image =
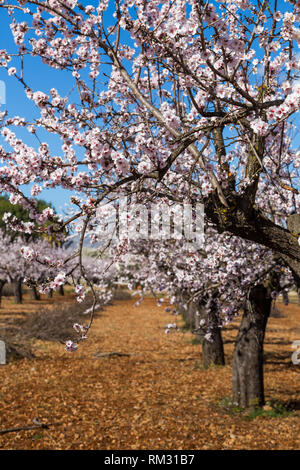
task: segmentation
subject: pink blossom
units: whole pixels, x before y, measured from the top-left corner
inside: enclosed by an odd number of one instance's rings
[[[250,122],[251,127],[254,131],[257,134],[263,136],[267,135],[269,128],[268,124],[260,118],[257,118]]]
[[[72,341],[71,340],[67,340],[69,341],[66,341],[65,346],[66,351],[70,352],[74,352],[78,349],[78,345]]]

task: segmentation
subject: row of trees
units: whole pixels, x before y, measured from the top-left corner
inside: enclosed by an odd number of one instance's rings
[[[236,342],[233,363],[233,402],[244,408],[253,404],[264,405],[263,364],[263,346],[265,332],[273,301],[281,292],[286,299],[289,288],[294,287],[294,281],[291,271],[285,267],[280,259],[264,247],[241,240],[228,234],[218,234],[212,226],[207,226],[206,231],[206,241],[204,250],[187,251],[185,240],[177,239],[156,242],[140,239],[126,246],[126,250],[116,263],[113,254],[104,261],[96,257],[84,255],[80,266],[72,256],[72,250],[62,248],[43,240],[36,240],[25,244],[22,238],[11,240],[9,236],[1,235],[0,244],[2,254],[0,269],[0,285],[1,289],[8,280],[15,285],[15,297],[18,303],[22,301],[21,285],[24,281],[31,286],[36,299],[38,285],[40,292],[48,293],[62,288],[64,283],[70,280],[74,285],[78,300],[83,300],[85,296],[85,287],[79,283],[84,279],[101,287],[100,296],[109,297],[109,290],[120,281],[127,284],[129,288],[142,287],[139,291],[142,299],[144,293],[150,292],[161,301],[157,294],[164,293],[183,316],[187,325],[201,338],[204,368],[213,365],[224,365],[225,361],[221,329],[233,320],[242,308],[244,312]],[[68,258],[68,274],[62,272],[57,275],[56,267],[63,265]],[[73,342],[70,350],[76,349],[77,345]],[[82,280],[82,268],[85,272]],[[86,332],[86,327],[82,327],[82,331]],[[97,296],[99,306],[99,295],[98,291]]]
[[[204,205],[207,230],[205,253],[197,253],[193,262],[187,252],[174,249],[173,256],[182,258],[182,264],[167,281],[168,269],[167,257],[161,260],[161,289],[166,282],[182,305],[195,305],[201,320],[218,327],[231,319],[240,307],[245,304],[245,314],[236,349],[234,378],[237,401],[246,407],[258,390],[250,391],[248,364],[257,362],[256,371],[261,367],[261,354],[254,345],[256,340],[261,345],[272,296],[288,283],[300,284],[300,247],[299,180],[300,154],[295,145],[295,121],[300,104],[299,67],[299,2],[286,2],[282,11],[277,1],[197,1],[193,0],[105,1],[95,5],[84,5],[76,0],[4,1],[0,8],[7,11],[15,46],[12,51],[0,50],[0,64],[24,89],[25,95],[39,114],[37,118],[1,115],[4,144],[0,149],[0,189],[10,194],[11,200],[29,210],[31,222],[19,225],[11,214],[4,217],[7,226],[32,234],[39,232],[47,222],[47,231],[61,241],[65,239],[67,229],[75,229],[79,236],[78,265],[82,277],[86,277],[83,261],[84,241],[88,238],[97,243],[104,212],[113,202],[117,209],[121,197],[127,197],[129,205],[154,203]],[[70,74],[70,92],[62,97],[59,88],[33,90],[27,70],[28,56],[54,70]],[[51,208],[39,210],[35,197],[46,187],[59,187],[78,192],[70,198],[72,210],[66,217],[57,218]],[[109,263],[119,262],[125,249],[131,249],[125,240],[120,240]],[[18,128],[28,131],[36,140],[35,148],[18,137]],[[52,134],[62,142],[60,155],[53,154],[50,143]],[[31,198],[22,193],[24,185],[31,185]],[[49,142],[43,142],[39,135],[41,129],[49,135]],[[247,343],[253,359],[249,361],[243,351]],[[33,257],[39,261],[43,254],[36,249]],[[216,328],[212,325],[206,334],[216,335]],[[261,384],[261,375],[251,382]],[[146,249],[152,254],[155,246]],[[159,244],[158,253],[165,250]],[[264,402],[260,392],[259,403]]]
[[[50,278],[61,259],[64,259],[65,252],[62,248],[60,243],[52,235],[47,232],[47,223],[45,223],[40,232],[32,233],[22,229],[30,224],[30,211],[17,204],[14,198],[6,195],[0,196],[0,248],[1,252],[0,271],[0,303],[2,295],[3,288],[6,283],[12,283],[16,303],[22,303],[23,295],[22,286],[27,280],[31,288],[31,295],[33,299],[38,300],[40,296],[37,287]],[[51,260],[52,267],[46,265],[45,263],[33,264],[26,254],[31,251],[34,247],[44,254],[45,259]],[[42,211],[50,207],[53,212],[55,212],[51,204],[39,199],[36,206]],[[7,227],[4,219],[9,215],[15,222],[12,228]],[[47,289],[49,295],[51,295],[52,289]],[[63,286],[61,285],[60,291],[63,295]],[[21,231],[17,230],[21,227]]]
[[[53,291],[57,291],[62,295],[64,295],[63,285],[67,283],[75,288],[75,292],[77,295],[77,300],[82,301],[85,297],[85,289],[82,283],[85,285],[87,280],[94,283],[100,289],[109,290],[113,288],[116,281],[116,273],[111,262],[98,259],[87,254],[82,257],[82,268],[84,265],[84,278],[82,275],[81,270],[77,261],[73,256],[73,251],[67,248],[59,247],[44,240],[39,239],[34,241],[26,242],[20,237],[14,239],[14,240],[0,232],[0,250],[1,254],[0,269],[0,306],[3,288],[7,282],[13,285],[15,299],[16,303],[22,303],[22,285],[30,286],[31,296],[34,300],[39,300],[41,293],[51,296]],[[59,266],[62,270],[58,273],[56,273]],[[35,255],[39,252],[39,258]]]
[[[104,279],[104,285],[111,288],[114,281],[114,274],[111,266],[106,266],[105,261],[94,256],[92,250],[90,255],[87,249],[82,258],[81,268],[74,256],[72,237],[64,243],[57,239],[54,232],[48,232],[49,222],[40,226],[36,225],[36,231],[29,233],[22,231],[22,227],[30,222],[29,210],[25,209],[12,198],[13,204],[7,195],[0,196],[0,250],[1,254],[0,269],[0,306],[3,289],[6,283],[10,283],[13,287],[14,296],[16,303],[22,303],[23,298],[22,285],[29,286],[32,299],[39,300],[41,292],[51,297],[54,289],[64,296],[63,286],[67,279],[66,272],[68,276],[68,282],[77,288],[77,292],[81,292],[80,284],[83,279],[82,270],[85,278],[99,285]],[[44,210],[50,207],[54,214],[54,218],[58,217],[52,205],[42,200],[37,200],[37,208]],[[10,229],[3,220],[8,216],[15,220],[13,225]],[[83,300],[84,295],[78,295],[78,300]],[[105,276],[103,271],[108,271]]]

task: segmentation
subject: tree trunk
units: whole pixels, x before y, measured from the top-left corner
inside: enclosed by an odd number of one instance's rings
[[[191,303],[187,305],[187,309],[183,309],[182,311],[182,315],[185,322],[186,327],[190,330],[194,330],[196,327],[196,316],[195,318],[196,312],[196,307],[194,303],[192,301]]]
[[[233,363],[232,387],[234,404],[243,408],[247,408],[253,406],[264,406],[264,400],[263,360],[263,346],[266,327],[268,319],[270,314],[272,301],[269,291],[264,285],[259,285],[250,289],[245,305],[244,312],[235,345]]]
[[[225,358],[224,353],[223,342],[220,328],[217,328],[212,331],[212,340],[210,341],[204,338],[202,340],[203,365],[204,369],[214,365],[221,366],[225,366]]]
[[[7,281],[5,280],[1,280],[0,278],[0,305],[1,307],[2,297],[3,288]]]
[[[47,295],[47,299],[48,297],[49,299],[53,297],[53,291],[54,290],[50,289]]]
[[[40,295],[37,290],[35,286],[32,286],[30,290],[30,298],[33,300],[40,300]]]
[[[63,285],[60,285],[58,291],[59,295],[64,296],[64,289]]]
[[[177,304],[177,308],[185,323],[185,327],[192,330],[195,328],[194,315],[189,305],[188,306],[189,295],[186,291],[180,290],[176,295]]]
[[[22,287],[22,283],[21,279],[18,279],[13,281],[14,289],[14,295],[15,301],[17,304],[21,304],[23,299]]]
[[[179,297],[179,309],[188,328],[196,332],[197,337],[200,339],[202,347],[202,355],[203,367],[207,368],[213,365],[225,365],[225,360],[222,336],[221,333],[221,328],[219,328],[214,304],[213,303],[209,311],[205,309],[205,302],[194,301],[188,302],[192,295],[185,292],[181,292],[178,297]],[[187,304],[189,308],[185,309],[180,307],[183,304]],[[210,334],[210,338],[209,340],[204,336],[209,332]],[[203,319],[205,322],[202,329],[200,323]]]
[[[208,312],[204,307],[200,305],[197,310],[199,314],[195,316],[196,325],[195,324],[198,337],[201,339],[202,349],[203,367],[206,369],[213,365],[224,366],[225,364],[225,359],[221,328],[218,326],[217,315],[213,305]],[[200,324],[201,320],[205,321],[203,328],[200,328]],[[207,334],[209,334],[209,338],[208,340]]]

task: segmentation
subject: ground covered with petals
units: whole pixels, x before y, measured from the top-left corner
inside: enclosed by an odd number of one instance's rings
[[[155,299],[149,298],[135,308],[133,299],[115,301],[98,313],[87,341],[82,343],[75,353],[68,353],[58,341],[31,340],[30,345],[35,357],[13,360],[0,368],[1,377],[0,398],[0,431],[11,428],[31,426],[35,419],[50,426],[46,429],[21,430],[0,435],[0,449],[86,449],[90,450],[155,449],[210,449],[300,449],[300,366],[291,362],[293,340],[300,340],[300,307],[295,303],[289,305],[277,304],[282,314],[269,319],[265,344],[265,387],[267,403],[264,410],[244,413],[232,407],[230,402],[233,342],[237,332],[238,320],[223,331],[226,357],[226,367],[215,367],[205,370],[202,366],[201,347],[192,333],[186,330],[180,318],[165,310],[166,305],[158,306]],[[25,300],[23,306],[15,306],[11,300],[5,299],[0,311],[0,328],[13,313],[23,316],[30,311],[40,308],[38,301]],[[50,306],[49,315],[64,302],[74,302],[71,296],[41,301]],[[175,322],[181,328],[165,334],[166,324]]]

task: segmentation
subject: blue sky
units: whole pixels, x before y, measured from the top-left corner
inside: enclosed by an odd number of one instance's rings
[[[75,82],[70,82],[70,73],[65,71],[55,70],[45,65],[37,58],[33,58],[26,56],[24,60],[24,81],[35,91],[39,90],[48,93],[51,88],[56,88],[62,97],[68,94]],[[5,69],[0,68],[0,98],[1,110],[7,109],[10,116],[16,116],[25,117],[31,120],[40,115],[39,111],[25,95],[23,86],[13,77],[8,76]],[[56,209],[61,214],[73,192],[58,187],[53,189],[45,189],[38,197],[51,202]],[[6,12],[0,8],[0,49],[6,49],[14,52],[16,48],[9,25],[11,21]],[[60,139],[53,134],[49,134],[39,128],[38,133],[39,138],[43,141],[47,141],[53,154],[58,156],[62,155],[61,147],[62,143]],[[25,130],[17,129],[17,135],[21,137],[27,145],[37,148],[39,144],[36,138]],[[3,88],[5,88],[5,104],[3,104]],[[83,2],[83,4],[90,4],[94,2]],[[23,192],[29,194],[29,188]]]

